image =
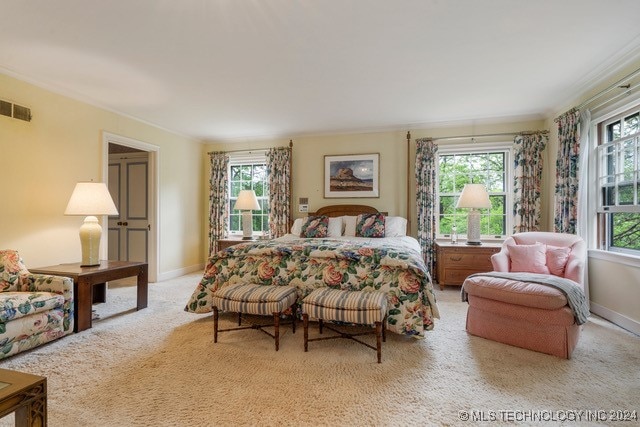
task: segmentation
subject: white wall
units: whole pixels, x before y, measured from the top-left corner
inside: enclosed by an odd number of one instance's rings
[[[202,191],[202,145],[198,142],[69,98],[4,75],[0,75],[0,92],[2,99],[31,108],[33,119],[29,123],[0,115],[0,180],[3,190],[0,212],[0,249],[17,249],[29,267],[34,267],[79,261],[81,256],[78,230],[84,218],[62,215],[76,182],[93,180],[102,182],[102,131],[132,138],[159,147],[159,199],[160,203],[159,264],[160,277],[166,277],[201,266],[204,256],[200,242],[204,227]]]

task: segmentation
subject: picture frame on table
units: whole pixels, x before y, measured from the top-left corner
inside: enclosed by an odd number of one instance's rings
[[[333,155],[324,155],[324,198],[379,198],[379,153],[373,153],[371,154]]]

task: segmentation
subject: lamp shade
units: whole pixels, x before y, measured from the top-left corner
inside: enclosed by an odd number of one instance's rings
[[[241,190],[234,206],[234,210],[259,210],[260,206],[255,193],[253,190]]]
[[[457,203],[456,208],[490,208],[491,204],[487,190],[483,184],[465,184]]]
[[[118,212],[111,196],[105,183],[97,182],[82,182],[77,183],[72,194],[65,211],[65,215],[118,215]]]

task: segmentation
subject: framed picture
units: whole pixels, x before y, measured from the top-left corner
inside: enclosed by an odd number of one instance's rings
[[[324,175],[324,194],[325,198],[360,198],[364,197],[375,198],[379,197],[379,153],[373,154],[365,154],[345,155],[325,156],[324,160],[325,164]]]

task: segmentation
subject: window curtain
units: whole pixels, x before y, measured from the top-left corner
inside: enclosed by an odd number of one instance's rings
[[[228,172],[229,158],[227,154],[223,152],[209,152],[211,169],[210,178],[210,185],[209,202],[210,206],[209,221],[210,226],[209,233],[209,255],[213,254],[216,248],[216,244],[219,239],[224,238],[226,228],[229,209],[228,208],[229,201],[228,188]]]
[[[579,110],[573,109],[556,119],[558,127],[558,150],[556,164],[556,179],[554,203],[555,207],[554,218],[554,232],[576,234],[577,230],[579,178],[580,143],[581,135],[580,129],[581,119]]]
[[[436,184],[436,169],[437,171],[436,159],[437,147],[431,139],[416,139],[416,154],[415,171],[417,200],[416,204],[417,208],[417,239],[422,249],[424,260],[429,271],[433,276],[433,270],[435,263],[435,251],[434,247],[435,237],[435,222],[437,211],[435,204]]]
[[[269,226],[271,237],[276,238],[285,235],[289,230],[291,211],[290,207],[291,189],[291,169],[292,147],[273,148],[268,151],[266,156],[269,187]]]
[[[514,232],[539,231],[541,208],[540,202],[543,161],[542,153],[548,141],[547,135],[543,133],[517,135],[514,140]]]

